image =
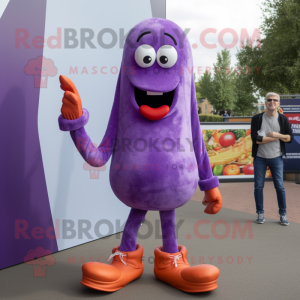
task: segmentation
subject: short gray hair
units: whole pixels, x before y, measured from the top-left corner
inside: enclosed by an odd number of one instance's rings
[[[267,93],[267,94],[265,98],[265,102],[269,96],[272,95],[276,95],[280,103],[280,95],[276,93],[272,92],[271,92]]]

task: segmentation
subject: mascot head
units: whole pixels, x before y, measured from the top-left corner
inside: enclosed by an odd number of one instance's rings
[[[119,104],[124,108],[133,110],[133,115],[138,114],[150,120],[155,121],[168,117],[177,111],[182,110],[187,110],[190,106],[190,96],[193,73],[191,47],[185,34],[179,26],[169,20],[153,18],[141,22],[132,28],[126,39],[123,55],[122,64],[120,73],[121,79],[121,85],[120,98],[127,102]]]

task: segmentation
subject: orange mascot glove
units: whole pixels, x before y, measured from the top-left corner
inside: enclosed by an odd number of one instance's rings
[[[205,195],[203,200],[202,203],[203,205],[207,206],[204,211],[205,213],[210,214],[215,214],[219,212],[222,207],[222,197],[220,192],[218,188],[216,187],[209,190],[205,191]]]
[[[61,74],[59,78],[61,85],[61,89],[65,91],[62,101],[63,104],[61,110],[62,115],[65,119],[72,120],[78,119],[78,118],[82,116],[83,112],[82,111],[82,105],[80,96],[74,84],[68,77],[62,75]]]

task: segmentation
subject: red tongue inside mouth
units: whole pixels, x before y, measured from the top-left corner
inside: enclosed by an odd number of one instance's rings
[[[168,114],[170,108],[166,105],[162,105],[161,107],[156,108],[152,108],[146,105],[141,105],[139,109],[141,114],[146,118],[153,121],[159,120],[161,119]]]

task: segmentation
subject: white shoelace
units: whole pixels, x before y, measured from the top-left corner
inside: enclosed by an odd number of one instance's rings
[[[123,257],[128,255],[121,252],[117,251],[111,255],[110,256],[108,259],[108,261],[112,258],[117,255],[119,255],[119,257],[123,264],[128,265],[123,261]]]
[[[177,255],[169,255],[171,256],[169,257],[174,259],[173,264],[175,264],[175,267],[177,267],[177,260],[181,259],[179,258],[183,256],[182,255],[181,253]]]

